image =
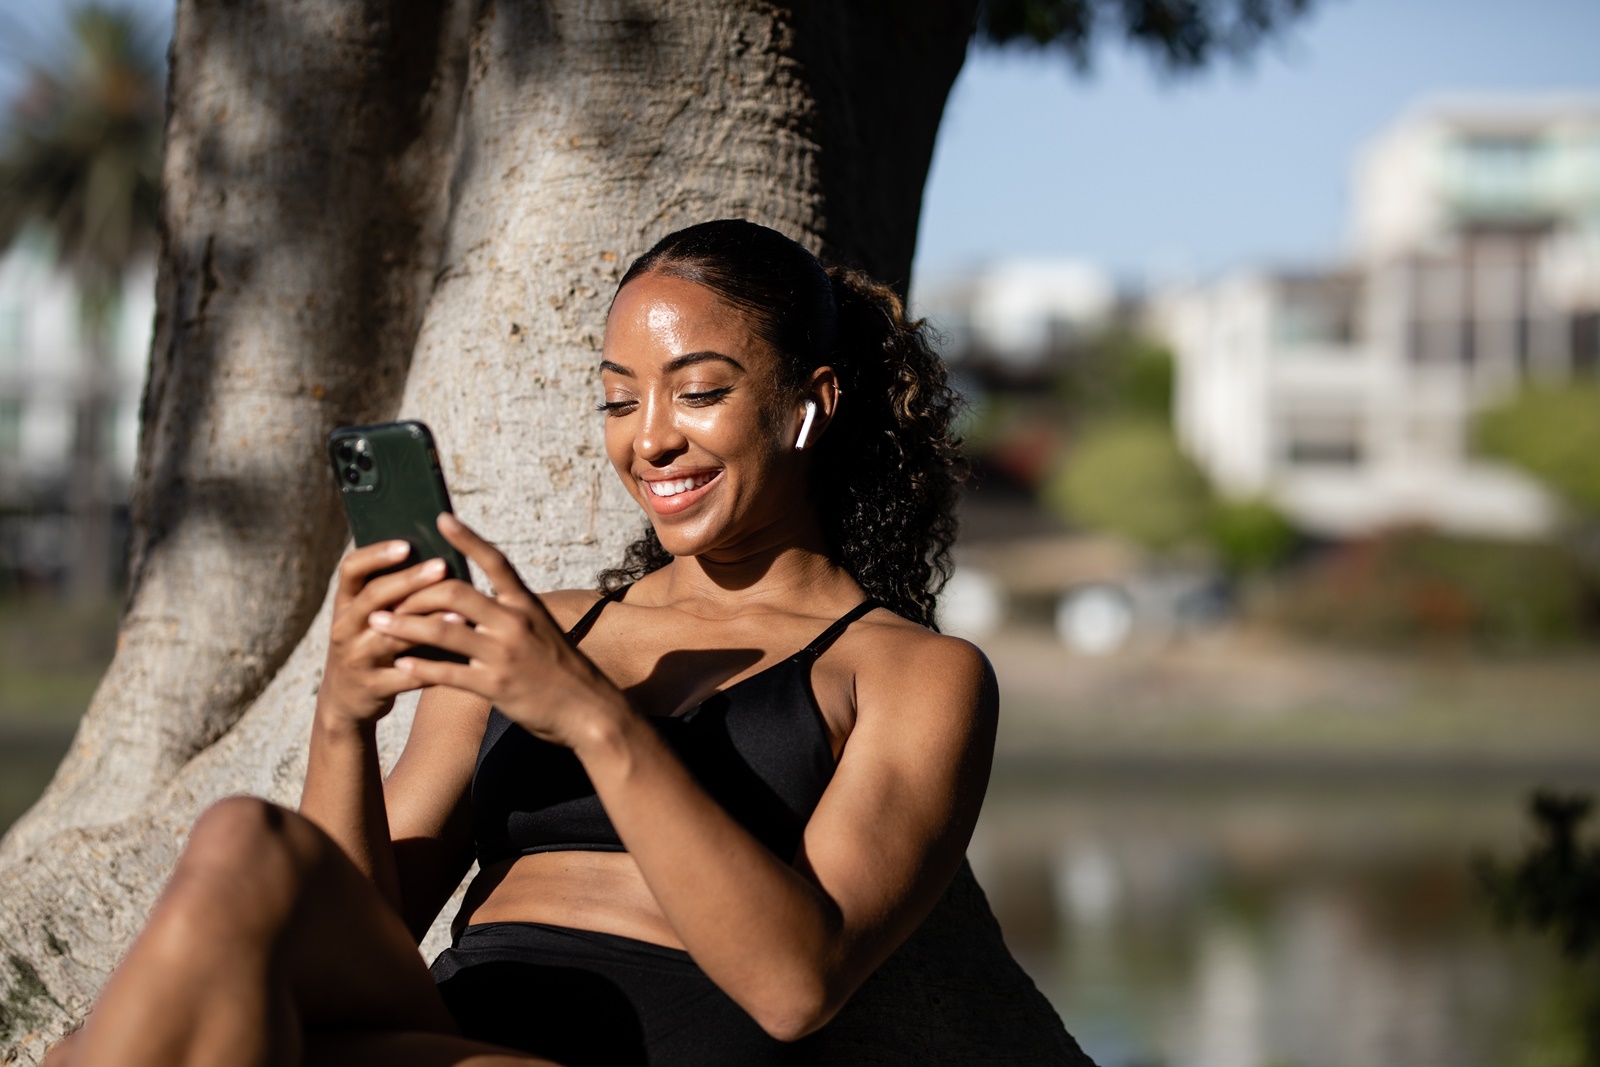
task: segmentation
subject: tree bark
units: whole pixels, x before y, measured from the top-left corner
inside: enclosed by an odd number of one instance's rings
[[[116,657],[53,784],[0,848],[0,1047],[27,1063],[82,1014],[156,895],[196,814],[219,796],[246,791],[290,803],[298,793],[329,613],[329,579],[346,537],[321,442],[334,425],[399,416],[423,418],[435,429],[459,513],[495,538],[535,588],[588,585],[644,524],[606,467],[592,406],[603,315],[622,268],[667,231],[710,217],[742,216],[777,227],[815,250],[902,283],[907,280],[934,131],[971,31],[974,0],[869,4],[819,0],[793,13],[750,0],[435,0],[399,6],[372,0],[180,0],[172,53],[157,323],[133,511],[132,585]],[[853,1010],[852,1062],[903,1062],[908,1045],[867,1056],[877,1017],[895,1016],[929,1038],[972,1031],[973,1013],[910,1005],[905,991],[930,973],[977,1006],[1010,996],[1032,1021],[1015,1055],[972,1062],[1070,1062],[1071,1040],[1009,957],[966,870],[935,916]],[[383,722],[384,758],[392,761],[409,725],[410,702]],[[827,1030],[809,1045],[829,1062]]]

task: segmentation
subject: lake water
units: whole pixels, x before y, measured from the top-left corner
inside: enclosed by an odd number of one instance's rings
[[[1115,774],[998,775],[970,853],[1012,948],[1100,1067],[1552,1067],[1583,1062],[1575,972],[1535,935],[1504,931],[1489,913],[1470,866],[1476,854],[1515,859],[1533,836],[1525,812],[1530,781],[1493,780],[1238,773],[1185,778],[1126,769]]]

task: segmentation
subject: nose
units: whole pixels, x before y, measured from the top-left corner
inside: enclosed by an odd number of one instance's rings
[[[652,395],[643,400],[641,415],[634,441],[634,451],[641,458],[653,463],[686,447],[686,440],[677,425],[672,403]]]

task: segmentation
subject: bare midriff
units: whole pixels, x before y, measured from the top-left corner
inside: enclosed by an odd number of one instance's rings
[[[534,854],[506,860],[480,871],[469,887],[455,925],[460,926],[496,922],[533,922],[618,935],[678,949],[683,947],[666,920],[632,856],[625,852],[562,851]]]

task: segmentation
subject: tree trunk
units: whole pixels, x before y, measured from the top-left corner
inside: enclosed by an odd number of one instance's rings
[[[220,796],[245,790],[291,804],[298,795],[327,625],[329,579],[346,537],[321,442],[334,425],[406,415],[433,425],[459,513],[498,541],[534,588],[588,585],[644,524],[605,464],[592,404],[603,315],[622,267],[667,231],[708,217],[743,216],[775,226],[818,251],[903,283],[909,272],[924,178],[943,101],[963,59],[975,0],[868,4],[819,0],[795,15],[746,0],[433,0],[397,6],[372,0],[180,0],[172,53],[157,324],[133,509],[132,585],[116,657],[51,788],[0,846],[0,1047],[29,1063],[81,1014],[150,906],[197,812]],[[899,1012],[908,975],[929,973],[981,1004],[1038,993],[1005,954],[981,896],[965,870],[936,917],[912,943],[933,948],[875,981],[880,1014]],[[1046,1005],[1032,1019],[1015,1062],[1067,1062],[1072,1046]],[[901,1014],[929,1036],[973,1021],[922,1000]],[[410,723],[408,703],[385,720],[380,737],[391,761]],[[902,1062],[903,1051],[889,1050],[848,1062]],[[955,972],[940,948],[966,951]]]

